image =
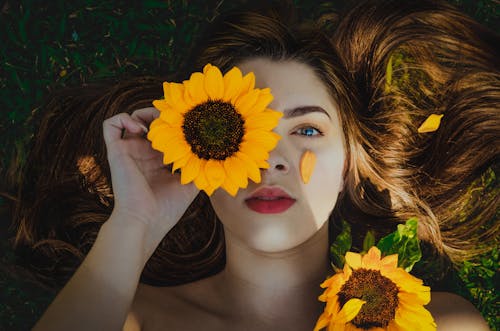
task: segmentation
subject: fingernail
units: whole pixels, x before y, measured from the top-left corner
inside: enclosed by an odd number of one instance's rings
[[[142,129],[144,132],[144,133],[148,133],[148,129],[142,124],[139,124],[139,125]]]

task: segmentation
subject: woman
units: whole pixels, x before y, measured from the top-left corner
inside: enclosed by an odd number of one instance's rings
[[[359,65],[365,54],[372,56],[365,62],[371,65],[380,60],[368,51],[392,35],[376,34],[371,38],[354,39],[368,42],[366,49],[344,44],[346,37],[370,26],[371,12],[366,8],[380,8],[367,1],[348,15],[333,38],[340,55],[321,32],[297,24],[283,11],[263,11],[238,13],[222,19],[198,57],[197,70],[207,63],[217,65],[224,73],[236,64],[244,73],[255,72],[257,87],[270,87],[275,98],[270,107],[285,114],[275,130],[282,138],[269,157],[269,168],[260,170],[261,184],[250,183],[233,198],[219,189],[209,199],[192,185],[181,185],[177,174],[169,175],[162,166],[161,157],[143,137],[143,128],[159,115],[155,109],[145,107],[156,96],[153,88],[160,81],[141,81],[139,85],[116,89],[97,101],[82,104],[82,118],[90,119],[90,128],[102,122],[106,154],[101,139],[77,148],[63,160],[41,160],[39,151],[49,141],[57,138],[59,150],[69,150],[93,134],[76,130],[81,121],[76,118],[65,129],[76,134],[61,141],[54,130],[67,112],[66,106],[57,109],[41,123],[48,135],[40,137],[29,162],[34,182],[40,176],[59,189],[57,195],[40,196],[47,188],[39,184],[30,194],[25,191],[18,212],[20,224],[17,240],[19,246],[35,246],[40,255],[48,255],[57,247],[77,258],[74,264],[90,249],[79,268],[37,324],[34,330],[55,329],[199,329],[311,329],[322,308],[316,297],[321,293],[318,285],[330,272],[328,257],[328,223],[343,214],[351,221],[388,220],[391,227],[408,216],[418,216],[421,221],[421,236],[440,252],[444,252],[440,230],[447,227],[446,218],[438,220],[429,203],[436,197],[444,198],[476,179],[477,173],[493,164],[495,153],[483,146],[477,149],[480,155],[466,171],[469,176],[463,181],[450,182],[446,192],[418,190],[423,177],[434,175],[418,165],[427,165],[426,149],[433,149],[433,138],[421,139],[412,129],[434,109],[415,107],[422,114],[408,119],[411,103],[401,97],[408,91],[396,91],[380,103],[381,68]],[[485,323],[471,305],[451,294],[435,293],[429,307],[440,329],[486,329]],[[486,109],[472,129],[489,134],[499,131],[478,125],[493,119],[493,79],[487,76],[494,64],[486,55],[484,61],[470,71],[483,73],[486,91],[465,86],[479,104],[459,109]],[[269,194],[269,190],[280,190],[291,202],[290,208],[278,213],[266,214],[251,201]],[[308,185],[301,183],[298,167],[300,157],[305,149],[314,151],[318,158],[316,169]],[[428,97],[446,113],[463,104],[462,100],[441,101]],[[452,11],[448,7],[424,3],[414,7],[414,11]],[[462,87],[454,77],[438,80],[439,85],[459,92]],[[442,180],[455,177],[447,161],[439,165]],[[76,205],[68,193],[75,189],[82,190],[84,204]],[[391,100],[401,101],[402,113],[393,114],[387,104]],[[417,141],[421,144],[414,155],[404,148],[404,143]],[[388,45],[385,61],[396,51],[401,44]],[[65,247],[41,238],[61,239],[64,234]],[[162,288],[139,283],[141,275],[144,283],[178,285]],[[409,18],[411,14],[402,10],[389,17]],[[468,150],[454,150],[453,157],[461,159]],[[355,16],[362,24],[351,30],[349,24]],[[434,23],[416,20],[415,24],[426,28]],[[34,223],[41,213],[50,223]],[[62,204],[58,210],[48,209],[56,201]],[[383,137],[397,146],[379,144]],[[36,165],[41,163],[49,166],[37,173]],[[182,270],[182,254],[189,265]],[[451,298],[456,303],[452,308],[447,304]],[[433,159],[446,158],[434,152]],[[399,25],[388,19],[386,26]],[[412,182],[400,186],[407,178]],[[108,189],[111,178],[113,193]],[[107,156],[110,176],[105,163]]]

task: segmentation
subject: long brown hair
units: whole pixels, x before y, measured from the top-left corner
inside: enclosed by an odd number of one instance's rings
[[[453,148],[457,128],[475,130],[472,137],[458,142],[471,146],[479,133],[485,134],[490,144],[498,129],[498,121],[494,121],[493,111],[496,94],[489,56],[480,61],[486,69],[471,82],[483,79],[483,91],[468,89],[458,81],[436,80],[440,85],[431,87],[438,92],[444,86],[455,94],[427,103],[430,96],[419,98],[433,80],[427,79],[406,89],[404,84],[391,85],[390,93],[384,91],[385,76],[388,59],[399,52],[416,64],[419,59],[401,44],[387,48],[386,53],[372,52],[384,37],[390,40],[391,34],[382,34],[384,26],[391,26],[392,21],[373,21],[367,8],[373,5],[368,2],[350,12],[333,36],[327,35],[313,24],[302,24],[288,7],[270,7],[236,11],[219,18],[191,62],[193,66],[180,71],[175,80],[185,79],[189,72],[201,69],[204,64],[211,63],[226,70],[245,59],[260,56],[277,60],[292,59],[308,64],[330,90],[339,107],[348,153],[348,168],[345,175],[346,186],[331,217],[331,224],[342,217],[357,225],[355,232],[363,233],[364,228],[377,228],[381,233],[410,216],[419,216],[424,236],[440,251],[453,255],[469,248],[455,239],[462,225],[450,230],[451,218],[469,209],[453,210],[452,202],[465,201],[463,190],[491,165],[498,152],[482,148],[476,159],[472,149]],[[102,120],[120,112],[129,112],[148,105],[160,95],[163,78],[150,77],[132,79],[108,86],[79,88],[56,95],[44,106],[23,174],[14,215],[16,234],[14,243],[18,253],[46,284],[60,286],[70,277],[92,245],[100,226],[109,216],[113,208],[113,196],[102,134]],[[168,233],[146,265],[141,280],[151,284],[174,285],[198,279],[220,271],[225,263],[223,229],[206,196],[201,192],[178,224]],[[446,112],[442,128],[433,135],[421,136],[416,133],[417,123],[435,109]],[[465,157],[474,157],[458,174],[452,168]],[[427,52],[420,57],[431,69],[437,60]],[[411,12],[395,10],[393,20],[409,18]],[[492,214],[488,211],[470,223],[479,226]],[[453,112],[470,114],[459,117],[460,121],[445,120]],[[453,22],[462,20],[464,16],[454,11]],[[436,6],[444,14],[453,10],[446,6]],[[373,11],[382,15],[384,7],[373,6]],[[413,2],[414,12],[426,7]],[[442,150],[452,150],[452,155],[444,158]],[[458,71],[451,66],[448,72],[454,76]],[[424,20],[419,23],[423,29],[430,23]],[[478,50],[491,51],[480,43]],[[398,31],[404,38],[410,31]],[[464,89],[471,94],[467,99],[463,94]],[[439,182],[445,185],[437,188],[432,185]],[[456,178],[457,174],[465,175],[465,179]]]
[[[370,178],[381,190],[388,189],[393,212],[401,219],[417,215],[419,221],[421,237],[431,243],[439,253],[444,254],[456,262],[469,257],[489,247],[483,242],[498,235],[500,225],[496,213],[499,208],[498,184],[484,185],[487,179],[492,179],[498,166],[500,122],[498,111],[500,100],[499,48],[500,38],[444,1],[382,1],[369,0],[359,2],[343,18],[332,38],[352,78],[356,83],[362,104],[361,117],[363,133],[366,162],[358,162],[360,175]],[[418,127],[431,113],[444,114],[441,125],[435,133],[417,134]],[[352,195],[358,206],[364,205],[357,195]]]

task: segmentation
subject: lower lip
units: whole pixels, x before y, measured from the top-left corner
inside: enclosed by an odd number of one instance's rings
[[[295,202],[295,199],[284,198],[282,199],[273,200],[251,199],[244,201],[250,209],[256,212],[264,214],[274,214],[283,212],[290,208]]]

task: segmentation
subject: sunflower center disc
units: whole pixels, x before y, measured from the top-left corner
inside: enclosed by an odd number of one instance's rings
[[[395,283],[386,277],[382,276],[378,270],[373,270],[361,268],[353,270],[350,278],[342,287],[338,295],[340,306],[343,306],[349,299],[357,298],[366,301],[357,316],[350,322],[359,328],[364,329],[369,329],[375,327],[386,327],[395,316],[395,312],[398,305],[398,289]]]
[[[210,100],[206,102],[198,105],[186,113],[182,127],[186,141],[190,144],[192,152],[202,159],[210,159],[223,160],[230,156],[239,150],[239,146],[242,140],[244,133],[244,122],[242,117],[230,103],[225,102],[218,100]]]

